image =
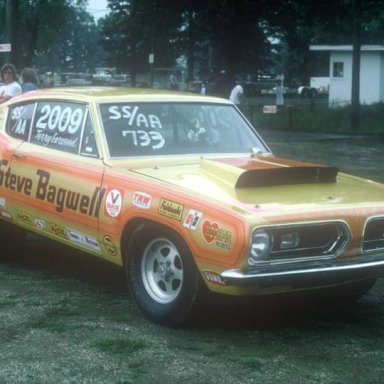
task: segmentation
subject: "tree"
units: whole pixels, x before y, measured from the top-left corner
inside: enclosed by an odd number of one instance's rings
[[[174,3],[170,0],[130,0],[123,1],[113,0],[109,0],[109,5],[111,12],[106,16],[102,22],[102,32],[104,36],[103,46],[108,53],[108,60],[111,65],[115,66],[118,70],[131,72],[132,81],[135,82],[135,75],[143,70],[148,71],[148,55],[152,52],[155,56],[155,60],[158,67],[168,67],[173,66],[177,57],[177,51],[172,43],[179,20],[179,14],[174,11]]]

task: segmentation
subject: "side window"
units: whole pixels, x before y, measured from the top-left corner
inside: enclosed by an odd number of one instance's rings
[[[31,128],[31,125],[34,114],[36,103],[18,105],[10,108],[6,125],[6,131],[11,137],[22,140],[28,141]]]
[[[86,115],[86,106],[83,104],[55,101],[42,101],[37,103],[35,115],[33,120],[32,129],[29,141],[32,143],[74,154],[79,154],[82,133]]]
[[[333,77],[336,78],[340,78],[344,77],[344,63],[342,62],[333,62]]]
[[[84,132],[82,140],[80,154],[84,156],[97,157],[99,157],[93,127],[89,114],[87,114],[86,123],[85,122]]]

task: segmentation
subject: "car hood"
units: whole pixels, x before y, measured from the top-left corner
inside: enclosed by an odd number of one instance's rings
[[[201,196],[209,202],[220,202],[220,206],[227,205],[233,209],[245,211],[287,209],[297,209],[299,205],[308,207],[319,207],[323,205],[347,205],[352,204],[383,205],[384,197],[384,185],[344,174],[340,173],[335,167],[266,156],[267,157],[199,159],[199,162],[187,164],[166,164],[145,168],[136,168],[133,172],[173,185],[173,189],[179,189],[196,197]]]

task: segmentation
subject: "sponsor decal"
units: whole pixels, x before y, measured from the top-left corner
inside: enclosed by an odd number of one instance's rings
[[[116,256],[117,252],[117,247],[109,235],[105,235],[103,239],[103,244],[109,254],[113,256]]]
[[[0,206],[1,208],[5,208],[6,206],[6,199],[1,197],[0,198]]]
[[[34,219],[34,226],[39,229],[44,229],[46,224],[45,225],[45,221],[41,219]]]
[[[105,214],[110,217],[115,218],[120,214],[122,207],[122,200],[123,202],[122,192],[116,189],[111,189],[107,194],[105,204]]]
[[[56,186],[50,183],[51,174],[49,172],[39,169],[36,171],[37,179],[34,196],[32,192],[33,188],[33,179],[25,176],[18,175],[12,172],[12,168],[8,164],[8,160],[0,159],[0,185],[12,191],[36,198],[47,203],[54,205],[56,211],[60,213],[66,210],[76,211],[88,216],[95,217],[99,216],[101,204],[103,198],[106,191],[104,188],[96,187],[93,192],[92,196]]]
[[[10,220],[12,218],[11,214],[7,212],[1,211],[0,213],[2,217],[3,217]]]
[[[67,230],[68,238],[73,242],[79,245],[84,247],[95,251],[100,252],[100,246],[96,238],[92,237],[73,229],[68,228]]]
[[[19,211],[16,216],[17,220],[25,224],[33,226],[33,221],[32,216],[23,212]]]
[[[193,209],[189,209],[187,216],[185,218],[183,225],[186,228],[188,228],[192,230],[196,230],[199,223],[203,215],[202,212],[197,211]]]
[[[222,286],[226,286],[227,284],[221,277],[220,275],[214,272],[208,271],[203,271],[203,275],[206,280],[214,284]]]
[[[169,200],[163,199],[161,199],[160,202],[159,206],[158,211],[159,214],[176,220],[181,221],[184,206],[183,205]]]
[[[65,228],[56,224],[50,223],[48,229],[48,231],[56,236],[66,239],[68,239],[67,232]]]
[[[205,220],[202,227],[203,235],[206,242],[210,244],[212,243],[217,246],[224,249],[230,249],[232,244],[232,234],[231,232],[220,227],[219,223],[213,222],[208,221],[210,220]]]
[[[148,209],[151,207],[152,201],[152,196],[144,192],[136,191],[135,191],[132,198],[132,204],[137,207],[143,209]]]

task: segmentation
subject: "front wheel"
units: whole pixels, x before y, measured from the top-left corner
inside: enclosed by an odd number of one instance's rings
[[[136,229],[131,239],[126,256],[127,277],[131,292],[138,306],[150,320],[161,325],[170,326],[180,326],[188,319],[196,302],[199,284],[199,274],[189,249],[179,235],[170,229],[152,224],[145,224]]]

